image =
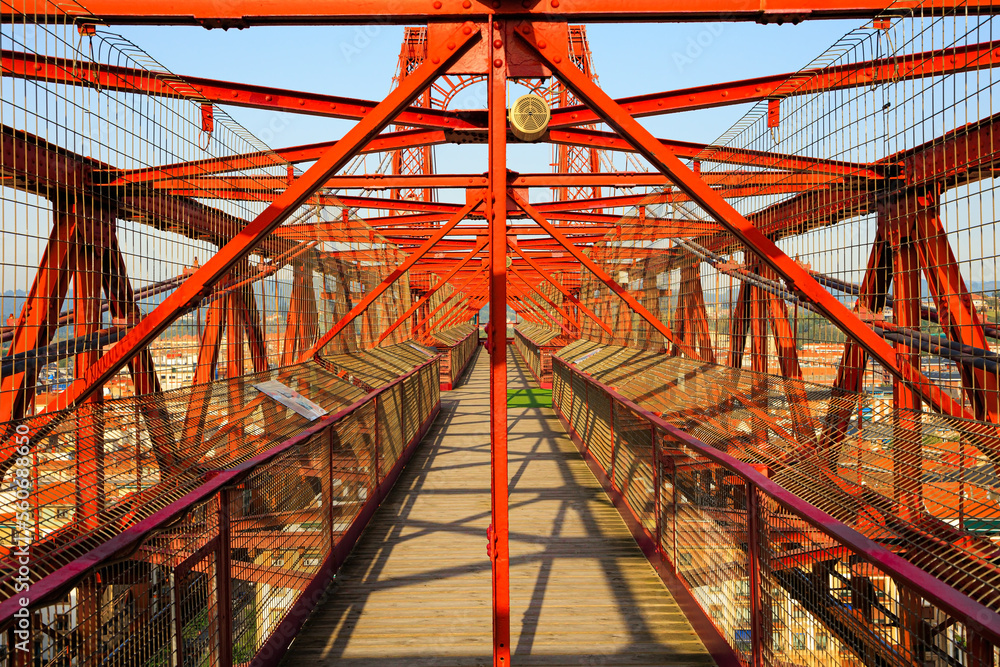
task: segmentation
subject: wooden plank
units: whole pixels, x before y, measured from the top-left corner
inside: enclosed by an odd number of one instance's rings
[[[442,413],[330,589],[326,598],[296,638],[283,664],[312,666],[491,665],[490,569],[485,550],[489,511],[488,356],[477,351],[467,382],[442,397]],[[553,411],[546,407],[510,407],[512,635],[514,665],[712,665],[712,660],[688,622],[634,542],[622,520],[564,432]],[[523,360],[509,359],[510,389],[531,387]]]

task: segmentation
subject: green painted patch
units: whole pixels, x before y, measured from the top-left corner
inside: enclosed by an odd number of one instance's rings
[[[532,388],[526,389],[508,390],[508,396],[507,403],[509,407],[517,407],[521,408],[532,407],[542,407],[551,408],[552,404],[552,394],[551,390],[547,390]]]

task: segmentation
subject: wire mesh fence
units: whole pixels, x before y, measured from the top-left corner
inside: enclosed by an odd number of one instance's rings
[[[15,608],[17,568],[7,569],[0,583],[6,590],[2,664],[74,664],[97,660],[106,664],[228,665],[246,663],[262,652],[283,650],[394,481],[394,477],[436,414],[440,403],[438,355],[422,358],[378,389],[363,393],[347,379],[319,369],[347,399],[339,404],[324,403],[332,414],[311,427],[265,423],[256,425],[271,434],[273,445],[221,464],[217,460],[172,487],[163,482],[149,485],[141,508],[128,498],[99,519],[106,536],[92,531],[73,540],[59,531],[60,522],[77,521],[74,517],[46,518],[38,524],[45,533],[31,545],[31,581],[30,630],[22,637]],[[75,503],[71,490],[68,497],[39,506],[47,513]],[[19,643],[27,647],[25,653],[12,650]]]
[[[992,582],[969,586],[990,564],[970,563],[950,581],[927,575],[927,561],[914,553],[931,541],[899,533],[875,535],[860,522],[851,529],[784,488],[765,464],[741,462],[719,442],[714,446],[675,426],[676,414],[640,407],[647,397],[627,399],[636,388],[605,384],[612,374],[605,364],[619,364],[629,355],[634,360],[623,372],[634,375],[638,365],[651,357],[622,347],[588,370],[586,363],[599,357],[599,347],[582,342],[554,358],[553,403],[587,454],[635,523],[634,533],[663,558],[720,635],[746,664],[861,665],[995,665],[1000,637],[996,601],[983,592],[997,590]],[[693,373],[674,378],[678,385],[690,384],[698,375]]]

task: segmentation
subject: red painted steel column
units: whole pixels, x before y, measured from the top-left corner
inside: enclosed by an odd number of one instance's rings
[[[885,217],[885,224],[893,251],[893,282],[894,286],[893,319],[896,324],[916,330],[921,329],[921,268],[916,242],[915,215],[910,198],[902,197],[879,208],[879,216]],[[893,498],[900,512],[912,516],[911,512],[920,512],[922,507],[920,440],[914,440],[913,433],[920,434],[922,401],[919,394],[897,378],[893,383],[893,441],[892,458]],[[900,648],[905,658],[916,664],[922,651],[922,601],[904,584],[899,587]],[[920,348],[896,342],[896,364],[920,367]]]
[[[912,209],[910,198],[903,198],[879,209],[879,214],[888,216],[887,226],[894,251],[893,266],[894,299],[893,306],[893,319],[897,325],[915,330],[921,329],[921,268],[915,236],[916,211]],[[922,511],[920,442],[914,440],[914,433],[920,434],[920,414],[922,403],[919,393],[897,378],[893,384],[893,497],[899,505],[914,511]],[[918,348],[895,342],[897,364],[920,367],[920,352]]]
[[[503,22],[494,22],[489,37],[490,58],[488,82],[489,148],[489,185],[487,204],[489,220],[490,294],[489,310],[490,326],[490,394],[492,522],[488,537],[492,569],[493,591],[493,644],[494,667],[505,667],[510,664],[510,617],[507,432],[506,299],[507,242],[506,223],[507,202],[506,141],[506,53]]]
[[[746,344],[746,338],[749,328],[750,298],[750,288],[748,283],[741,281],[739,287],[737,296],[732,308],[730,323],[728,359],[728,365],[734,368],[742,368]]]
[[[767,291],[752,285],[749,287],[750,301],[750,344],[752,369],[756,372],[752,379],[750,401],[765,413],[769,413],[768,370],[768,326],[766,305],[768,296]],[[759,446],[766,447],[769,441],[769,432],[765,422],[756,415],[750,419],[753,437]],[[758,263],[754,262],[758,269],[755,273],[759,276],[762,272]]]
[[[73,277],[74,336],[82,336],[94,333],[101,328],[101,254],[108,237],[109,213],[92,206],[92,200],[55,203],[56,215],[77,217],[77,246],[69,252],[76,254]],[[74,523],[81,534],[99,528],[106,509],[103,401],[103,392],[101,387],[81,405],[76,421],[76,490]],[[88,659],[101,661],[101,599],[102,587],[96,571],[86,578],[78,588],[77,613],[79,617],[78,636]],[[91,350],[75,355],[74,360],[74,378],[81,378],[98,359],[99,351]]]
[[[238,310],[237,295],[233,293],[228,300],[228,306],[226,310],[226,373],[228,394],[227,409],[230,421],[233,427],[228,436],[229,453],[234,456],[243,448],[244,432],[242,424],[238,421],[241,410],[244,406],[244,391],[242,377],[245,371],[243,329]]]
[[[233,661],[232,572],[231,552],[232,548],[231,511],[234,494],[232,488],[223,488],[218,495],[218,548],[216,564],[218,637],[218,651],[219,665],[231,665]]]
[[[746,486],[747,508],[747,540],[748,572],[751,614],[751,664],[755,667],[761,667],[765,664],[764,653],[765,612],[762,598],[763,588],[761,578],[759,543],[760,535],[760,507],[758,491],[753,484],[748,482]]]
[[[76,524],[83,531],[96,529],[101,524],[101,515],[105,509],[105,468],[104,443],[103,392],[99,391],[88,398],[83,409],[78,413],[76,435]],[[101,328],[101,248],[107,236],[101,210],[77,210],[82,204],[66,204],[73,212],[60,211],[58,215],[79,215],[78,231],[82,243],[75,249],[77,254],[73,278],[74,335],[78,337],[92,334]],[[89,350],[76,355],[74,359],[74,374],[76,378],[84,377],[88,369],[98,361],[98,350]]]

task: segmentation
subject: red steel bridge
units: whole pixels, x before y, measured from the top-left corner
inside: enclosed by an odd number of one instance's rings
[[[1000,83],[1000,7],[991,0],[702,0],[226,0],[0,0],[0,662],[1,666],[365,664],[628,664],[994,666],[1000,663],[1000,336],[996,180],[1000,154],[991,89]],[[197,77],[168,70],[122,34],[121,25],[198,26],[209,29],[388,24],[406,26],[396,74],[382,101]],[[855,26],[809,64],[790,63],[786,72],[614,99],[602,89],[585,26],[604,23],[743,22],[795,24],[834,18]],[[348,131],[305,145],[269,147],[226,113],[232,107],[349,121]],[[733,106],[746,110],[740,121],[710,145],[651,134],[643,119]],[[523,142],[551,145],[551,169],[512,171],[507,154]],[[484,144],[482,168],[459,174],[438,155],[437,146]],[[507,111],[526,94],[547,110],[547,121],[530,137]],[[457,108],[470,91],[480,108]]]

